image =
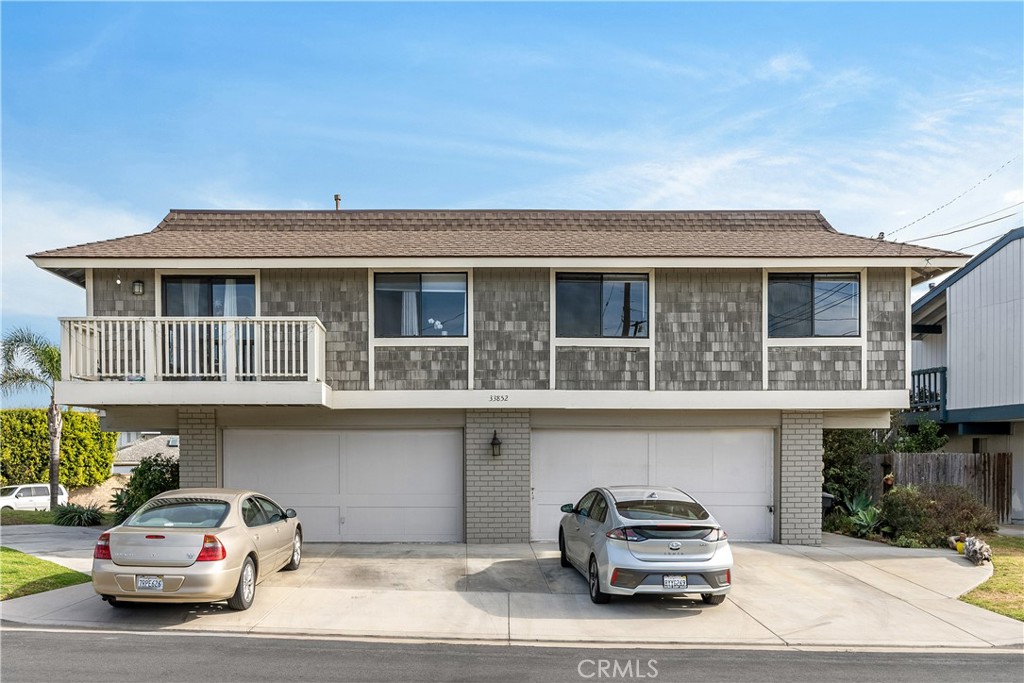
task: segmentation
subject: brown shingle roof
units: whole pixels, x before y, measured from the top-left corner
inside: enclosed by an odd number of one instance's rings
[[[244,211],[172,210],[152,232],[42,252],[32,257],[59,258],[290,258],[317,257],[566,257],[926,257],[959,255],[935,249],[854,236],[837,232],[818,211],[638,211],[442,210]]]

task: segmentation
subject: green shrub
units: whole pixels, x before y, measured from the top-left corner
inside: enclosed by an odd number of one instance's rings
[[[843,510],[839,508],[835,508],[823,518],[822,527],[822,531],[847,535],[853,534],[854,530],[853,523],[849,515]]]
[[[882,502],[882,515],[893,537],[913,540],[925,545],[941,545],[948,536],[964,533],[971,535],[993,531],[996,525],[995,515],[962,486],[939,484],[919,486],[897,486],[884,496]]]
[[[898,431],[899,436],[893,445],[894,452],[905,453],[929,453],[936,452],[948,442],[949,438],[941,434],[941,429],[939,424],[931,420],[923,419],[918,424],[916,433],[908,433],[901,426]]]
[[[54,514],[54,524],[62,526],[78,526],[80,527],[100,525],[103,521],[103,513],[100,507],[95,505],[89,505],[85,506],[72,503],[56,507]]]
[[[111,502],[117,523],[122,522],[150,498],[162,492],[179,488],[179,466],[177,461],[161,455],[144,457],[134,471],[126,487],[115,490]]]
[[[905,548],[924,548],[926,546],[914,538],[900,535],[893,543],[894,546]]]
[[[870,430],[837,430],[823,430],[823,465],[824,489],[841,501],[853,498],[858,493],[869,488],[870,468],[864,456],[884,452],[884,446],[876,440]]]
[[[0,409],[0,485],[18,484],[49,481],[49,439],[46,410],[42,409]],[[101,432],[97,414],[69,411],[63,413],[63,426],[60,453],[60,482],[68,489],[102,484],[110,474],[118,436],[116,432]]]

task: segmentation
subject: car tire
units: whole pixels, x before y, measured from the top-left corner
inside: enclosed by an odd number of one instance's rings
[[[704,603],[710,605],[716,605],[721,604],[725,601],[726,595],[724,594],[711,594],[705,593],[701,594],[701,598]]]
[[[292,554],[289,563],[284,566],[284,569],[288,571],[293,571],[299,568],[301,562],[302,550],[302,536],[301,531],[296,530],[293,540],[292,547]]]
[[[116,608],[122,608],[127,607],[130,603],[118,600],[116,597],[110,596],[102,596],[102,599],[108,603],[111,607]]]
[[[560,563],[562,567],[567,568],[572,566],[567,556],[565,545],[564,534],[561,529],[559,532],[559,539]]]
[[[9,506],[3,506],[2,509],[4,511],[9,511],[13,510],[13,507]]]
[[[256,570],[255,565],[251,557],[246,557],[244,561],[240,572],[238,584],[235,593],[228,599],[227,603],[230,608],[234,610],[247,610],[252,604],[254,600],[256,589]]]
[[[589,593],[591,601],[596,604],[607,604],[610,600],[610,595],[601,590],[600,581],[599,570],[596,558],[591,556],[589,564],[588,579]]]

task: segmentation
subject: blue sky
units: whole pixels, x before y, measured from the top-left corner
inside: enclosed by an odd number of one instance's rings
[[[170,208],[332,208],[336,191],[347,208],[583,208],[587,209],[818,208],[841,231],[865,235],[889,234],[967,192],[947,207],[894,234],[906,241],[996,217],[1001,220],[924,244],[976,253],[986,245],[970,246],[1021,224],[1024,130],[1024,14],[1021,3],[794,3],[524,4],[2,3],[3,328],[27,324],[57,340],[57,316],[84,314],[84,292],[32,266],[25,253],[151,230]]]

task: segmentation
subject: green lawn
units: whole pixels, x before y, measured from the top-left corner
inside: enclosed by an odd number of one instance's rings
[[[993,576],[983,584],[960,598],[966,602],[1024,622],[1024,538],[991,535],[984,537],[992,549]]]
[[[47,591],[87,582],[92,579],[87,575],[6,547],[0,547],[0,601]]]
[[[53,524],[53,513],[49,511],[19,510],[2,510],[0,513],[0,525],[50,524]]]

